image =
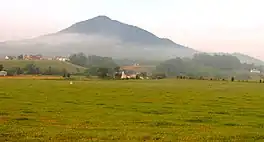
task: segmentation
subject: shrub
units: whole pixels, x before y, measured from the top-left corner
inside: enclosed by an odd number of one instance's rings
[[[235,78],[233,77],[232,76],[231,81],[234,82]]]

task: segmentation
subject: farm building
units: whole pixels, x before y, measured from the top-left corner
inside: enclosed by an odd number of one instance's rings
[[[69,61],[69,58],[58,56],[54,58],[56,59],[54,60],[65,61]]]
[[[5,71],[0,71],[0,76],[6,76],[7,74],[7,72]]]
[[[16,56],[5,56],[5,60],[11,60],[16,59]]]
[[[40,55],[25,55],[24,58],[24,60],[42,60],[42,56]]]
[[[262,72],[256,69],[251,69],[250,72],[253,73],[260,73]]]

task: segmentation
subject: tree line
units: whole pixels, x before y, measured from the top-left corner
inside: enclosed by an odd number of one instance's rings
[[[1,63],[0,67],[0,71],[6,70],[4,71],[6,71],[8,76],[20,75],[24,74],[25,75],[41,75],[39,74],[44,75],[62,75],[66,77],[70,77],[69,76],[70,73],[65,69],[60,70],[56,68],[52,68],[50,65],[47,69],[41,69],[34,64],[28,64],[24,67],[16,67],[5,69],[3,65]]]
[[[250,70],[254,68],[255,68],[261,71],[264,71],[262,66],[255,66],[254,64],[250,64],[242,63],[240,61],[237,57],[229,55],[215,55],[201,54],[197,54],[190,58],[177,58],[168,60],[163,62],[156,66],[155,74],[156,73],[162,73],[166,75],[168,77],[187,76],[193,78],[205,77],[210,78],[228,78],[232,76],[236,76],[237,79],[246,80],[250,78]]]
[[[94,55],[87,56],[83,53],[82,52],[78,53],[70,55],[69,60],[70,58],[69,62],[76,65],[82,66],[88,68],[84,71],[85,72],[80,74],[87,76],[88,77],[93,76],[97,76],[101,78],[111,78],[115,77],[116,72],[119,72],[120,68],[114,61],[113,59],[109,57],[105,57]]]

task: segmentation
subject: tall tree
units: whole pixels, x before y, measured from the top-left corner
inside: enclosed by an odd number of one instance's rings
[[[1,63],[0,65],[0,70],[1,72],[4,68],[4,67]]]
[[[19,60],[23,60],[23,54],[22,54],[18,56],[17,59]]]
[[[29,74],[36,74],[37,73],[36,69],[36,65],[34,64],[27,64],[24,70]]]
[[[97,74],[98,72],[98,77],[102,78],[106,78],[108,75],[108,68],[98,68]]]
[[[72,54],[69,58],[71,63],[82,66],[86,66],[87,64],[87,60],[88,60],[87,56],[83,53],[78,53],[76,54]]]
[[[52,71],[51,66],[49,66],[48,73],[50,75],[52,75]]]

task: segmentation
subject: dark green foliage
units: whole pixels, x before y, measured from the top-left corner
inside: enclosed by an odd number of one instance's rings
[[[37,74],[39,72],[39,68],[38,70],[35,64],[27,64],[25,68],[24,67],[24,71],[28,74]]]
[[[65,79],[67,76],[67,70],[65,68],[62,70],[63,76]]]
[[[207,54],[195,54],[192,60],[196,63],[198,64],[202,64],[206,66],[212,67],[221,70],[228,70],[239,69],[241,66],[240,60],[237,57],[228,55],[216,55],[212,56]]]
[[[234,82],[235,78],[233,77],[232,76],[231,81]]]
[[[87,76],[97,76],[98,74],[97,75],[98,68],[96,67],[92,67],[90,68],[85,70],[84,74]]]
[[[98,77],[103,78],[104,78],[108,77],[108,73],[109,69],[107,68],[98,68],[97,73]]]
[[[17,74],[17,69],[15,68],[11,68],[7,70],[6,69],[7,75],[8,76],[13,76]]]
[[[18,56],[17,59],[19,60],[23,60],[23,54],[22,54]]]
[[[0,70],[1,72],[4,68],[4,67],[1,63],[0,65]]]
[[[120,67],[118,66],[114,68],[115,73],[116,72],[119,72],[120,71]]]
[[[239,60],[239,59],[233,56],[227,55],[213,55],[213,56],[206,54],[197,54],[191,59],[184,59],[178,58],[172,59],[165,61],[157,66],[156,67],[156,72],[158,72],[165,73],[168,77],[185,76],[196,78],[198,78],[202,76],[206,78],[226,78],[231,75],[232,75],[237,72],[239,73],[236,75],[243,79],[249,79],[249,74],[248,69],[255,67],[253,66],[255,65],[241,64]],[[180,78],[182,77],[178,77],[176,78]]]
[[[69,57],[71,63],[82,66],[86,66],[87,65],[87,61],[88,59],[84,53],[76,53],[78,54],[74,54]]]
[[[37,66],[36,68],[35,71],[36,69],[36,74],[41,74],[40,70]]]
[[[18,75],[23,74],[23,70],[19,67],[18,66],[16,73]]]
[[[49,74],[51,75],[52,73],[51,66],[49,66],[48,73]]]
[[[108,57],[103,57],[94,55],[88,56],[87,56],[83,53],[76,53],[78,54],[74,54],[70,56],[70,59],[69,57],[71,63],[85,67],[91,68],[92,67],[96,67],[100,68],[98,67],[109,68],[114,68],[118,66],[113,60],[112,58]]]

